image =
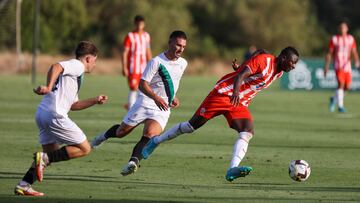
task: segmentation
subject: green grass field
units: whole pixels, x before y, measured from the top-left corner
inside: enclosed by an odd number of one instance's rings
[[[223,117],[214,118],[202,128],[190,135],[185,135],[160,146],[150,159],[142,162],[141,167],[134,175],[124,177],[120,176],[120,170],[127,161],[134,145],[140,137],[142,128],[136,130],[123,139],[112,139],[86,157],[65,162],[55,163],[46,170],[43,183],[34,183],[34,188],[45,193],[45,197],[38,198],[13,196],[13,188],[27,170],[32,160],[32,153],[40,148],[37,129],[34,119],[34,114],[41,97],[33,94],[28,76],[0,76],[0,137],[1,141],[0,156],[0,202],[52,202],[65,203],[100,202],[104,203],[121,202],[254,202],[360,202],[360,93],[348,93],[345,102],[349,114],[328,113],[327,109],[328,99],[332,92],[280,91],[277,84],[260,93],[249,106],[255,121],[255,136],[252,140],[246,158],[242,163],[254,167],[254,172],[250,176],[228,183],[223,179],[231,157],[233,144],[237,136],[236,132],[228,128],[226,121]],[[108,94],[110,98],[108,104],[91,108],[83,111],[70,113],[70,117],[84,130],[90,140],[115,123],[120,123],[126,112],[122,107],[127,98],[127,86],[125,80],[117,76],[86,76],[79,98],[86,98],[102,93]],[[167,127],[190,118],[200,103],[216,81],[217,77],[201,77],[185,76],[178,93],[182,106],[173,111]],[[310,163],[312,170],[310,178],[304,183],[293,182],[288,175],[288,164],[293,159],[304,159]],[[41,76],[41,82],[45,80],[45,76]]]

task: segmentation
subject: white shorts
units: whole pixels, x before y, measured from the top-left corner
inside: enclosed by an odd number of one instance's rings
[[[135,126],[143,122],[148,119],[154,120],[158,122],[162,128],[162,130],[164,130],[168,121],[170,114],[170,110],[166,111],[162,111],[158,108],[157,110],[148,108],[142,106],[137,103],[135,103],[130,109],[123,121],[126,124],[131,126]]]
[[[80,144],[86,140],[86,137],[82,130],[69,118],[61,115],[57,115],[38,108],[36,115],[36,122],[38,126],[39,130],[39,142],[43,145],[55,143],[61,144],[72,145]]]

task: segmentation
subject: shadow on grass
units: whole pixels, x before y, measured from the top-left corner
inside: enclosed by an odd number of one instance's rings
[[[120,185],[129,184],[141,188],[172,188],[180,191],[184,191],[184,196],[178,196],[171,198],[168,193],[166,197],[174,200],[181,199],[190,202],[224,202],[228,201],[255,202],[273,201],[278,202],[290,202],[294,201],[307,202],[318,202],[322,200],[328,201],[324,196],[318,199],[305,196],[300,197],[296,195],[299,192],[314,192],[329,193],[336,192],[345,193],[338,199],[332,201],[335,202],[347,202],[358,201],[360,200],[357,196],[351,197],[351,193],[360,193],[360,187],[351,187],[315,186],[300,186],[291,184],[275,183],[264,183],[260,182],[256,183],[245,183],[237,182],[233,183],[221,182],[217,185],[204,185],[188,184],[188,185],[173,183],[153,182],[137,180],[129,180],[125,181],[120,177],[85,175],[74,175],[48,174],[44,177],[48,180],[75,181],[82,182],[86,184],[90,182],[111,183]],[[170,202],[168,201],[138,200],[124,199],[113,200],[97,199],[93,199],[90,197],[87,199],[61,199],[42,197],[43,198],[9,196],[0,196],[0,202],[55,202],[59,203],[72,202],[80,203],[85,202],[89,203],[98,202],[110,203],[115,202],[125,202],[134,203],[141,202],[145,203],[152,202]],[[278,198],[270,197],[256,197],[252,196],[248,197],[221,197],[212,195],[211,192],[217,190],[241,190],[264,191],[268,191],[272,194],[272,191],[286,191],[290,196],[294,195],[294,198],[288,197]],[[22,178],[23,174],[21,173],[0,171],[0,179],[14,179],[14,183]],[[196,190],[200,190],[206,190],[210,192],[208,196],[196,196]],[[350,197],[344,199],[344,195]],[[183,201],[171,201],[174,202],[185,202]],[[125,188],[120,188],[118,189],[122,190]]]
[[[192,188],[193,189],[207,189],[211,190],[218,189],[234,189],[251,190],[274,191],[289,191],[287,192],[296,191],[303,192],[307,191],[328,192],[360,192],[360,187],[342,187],[320,186],[313,187],[309,186],[299,186],[290,184],[276,183],[243,183],[239,182],[235,183],[222,182],[215,186],[209,185],[188,185],[172,183],[154,182],[139,180],[124,181],[122,177],[102,176],[98,176],[78,175],[56,174],[48,174],[44,177],[48,180],[74,181],[87,182],[92,182],[124,184],[133,184],[138,186],[149,187],[149,186],[158,188],[165,187],[172,187],[182,189]],[[11,172],[6,172],[0,171],[0,179],[15,179],[15,182],[23,177],[23,174],[19,173]]]
[[[39,203],[156,203],[171,202],[176,203],[181,202],[179,201],[172,201],[152,200],[141,200],[121,199],[112,200],[102,199],[93,199],[90,197],[86,199],[75,199],[55,198],[50,198],[45,196],[43,197],[27,197],[10,195],[8,196],[4,196],[0,195],[0,202],[7,203],[30,203],[34,202]],[[187,202],[191,203],[191,201],[185,201]]]

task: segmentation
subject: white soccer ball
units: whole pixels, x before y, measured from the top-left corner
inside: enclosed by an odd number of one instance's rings
[[[310,165],[304,160],[293,160],[290,162],[289,169],[289,176],[294,180],[300,182],[302,182],[308,179],[310,175],[311,171]]]

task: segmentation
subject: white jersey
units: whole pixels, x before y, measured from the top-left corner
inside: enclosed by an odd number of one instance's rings
[[[71,60],[59,62],[64,70],[62,74],[60,74],[55,83],[50,93],[46,94],[39,105],[38,108],[42,110],[67,117],[67,113],[69,112],[71,107],[74,102],[78,101],[78,92],[82,83],[83,75],[85,68],[84,64],[80,61],[76,59],[71,59]]]
[[[175,61],[170,60],[166,57],[164,53],[163,53],[151,59],[148,63],[146,67],[142,76],[142,79],[148,82],[154,93],[161,97],[170,105],[172,102],[175,96],[179,86],[180,80],[187,66],[187,62],[184,58],[180,57]],[[139,105],[152,109],[159,109],[153,100],[140,91],[139,92],[136,102]]]

